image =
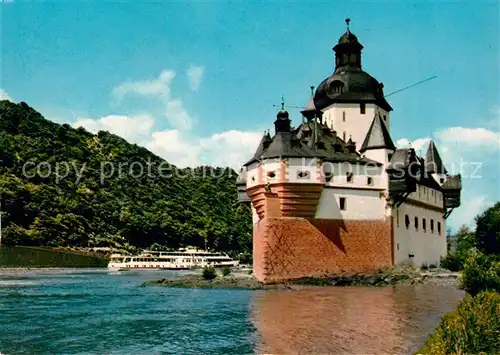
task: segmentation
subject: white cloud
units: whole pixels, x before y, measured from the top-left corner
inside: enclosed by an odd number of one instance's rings
[[[220,133],[207,137],[199,137],[187,135],[178,130],[168,130],[152,133],[150,142],[146,144],[146,147],[156,154],[164,158],[168,161],[180,167],[207,165],[224,167],[229,166],[235,169],[239,169],[244,162],[249,159],[256,148],[263,133],[254,132],[234,131],[228,131]]]
[[[117,101],[121,101],[125,95],[132,93],[137,95],[146,96],[158,97],[166,99],[170,98],[170,85],[175,76],[175,71],[163,70],[157,79],[139,81],[131,82],[125,82],[116,87],[112,91],[112,95]]]
[[[232,130],[213,135],[200,141],[200,158],[207,164],[221,166],[230,166],[234,169],[238,169],[245,161],[249,160],[257,147],[262,136],[262,132],[240,131]]]
[[[450,127],[436,133],[436,137],[442,142],[446,144],[454,144],[472,147],[489,147],[497,149],[500,148],[500,133],[483,128]]]
[[[167,101],[166,106],[166,116],[170,123],[175,127],[186,130],[191,130],[192,126],[193,119],[189,115],[185,109],[182,100],[175,99]]]
[[[154,124],[152,117],[147,114],[142,114],[134,116],[116,115],[110,115],[97,119],[83,118],[76,121],[73,125],[75,127],[83,127],[92,133],[96,133],[99,131],[108,131],[121,137],[131,142],[137,143],[146,137],[149,137],[152,128]]]
[[[146,144],[146,148],[147,148],[157,155],[166,159],[170,163],[182,168],[189,166],[193,167],[200,165],[198,158],[199,147],[185,139],[180,131],[174,129],[165,131],[153,132],[151,136],[151,140]]]
[[[196,91],[198,90],[201,84],[202,78],[204,74],[204,67],[202,66],[197,66],[191,65],[186,71],[189,83],[191,90]]]
[[[422,138],[411,141],[405,138],[403,138],[396,141],[396,146],[399,148],[407,148],[409,147],[414,148],[417,153],[421,151],[425,153],[426,150],[431,139],[432,138]]]
[[[7,93],[3,88],[0,88],[0,100],[8,100],[13,102],[13,100]]]
[[[128,94],[133,94],[153,98],[159,100],[164,107],[164,114],[174,129],[187,130],[191,130],[193,123],[193,119],[187,111],[181,99],[172,97],[171,90],[171,85],[176,73],[170,70],[163,70],[160,74],[158,78],[150,80],[146,80],[131,82],[126,82],[114,88],[111,95],[119,102]]]

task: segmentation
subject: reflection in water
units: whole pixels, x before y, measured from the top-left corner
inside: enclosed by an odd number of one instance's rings
[[[269,291],[255,293],[251,303],[251,318],[260,336],[260,343],[256,348],[257,353],[276,354],[316,353],[329,354],[395,354],[410,353],[422,345],[428,335],[434,328],[443,314],[454,309],[464,294],[453,286],[422,285],[414,286],[400,286],[393,287],[338,287],[316,288],[306,287],[299,290],[287,291]]]

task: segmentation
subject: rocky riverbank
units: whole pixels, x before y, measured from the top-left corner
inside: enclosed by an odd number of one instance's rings
[[[200,275],[187,275],[179,279],[163,279],[146,282],[144,285],[151,285],[171,287],[198,288],[233,288],[259,290],[260,289],[296,289],[302,286],[386,286],[400,284],[457,284],[458,274],[444,269],[437,269],[423,270],[406,267],[399,267],[387,270],[383,270],[373,273],[358,273],[350,274],[346,273],[332,276],[310,277],[295,280],[277,284],[265,285],[256,280],[251,274],[236,269],[232,274],[225,276],[220,275],[212,280],[206,280]]]

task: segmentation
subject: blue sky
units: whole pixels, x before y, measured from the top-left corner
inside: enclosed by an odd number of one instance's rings
[[[304,105],[309,97],[309,85],[317,85],[333,71],[333,47],[345,29],[344,19],[350,16],[352,30],[364,46],[363,69],[384,83],[386,94],[436,74],[437,78],[388,98],[393,107],[391,132],[394,140],[424,149],[428,138],[435,139],[448,163],[453,164],[462,159],[481,162],[481,179],[466,179],[464,194],[470,203],[456,212],[454,224],[469,222],[475,213],[500,198],[499,179],[500,84],[499,5],[496,1],[455,2],[417,1],[326,2],[227,3],[223,2],[116,2],[22,1],[0,3],[2,60],[0,89],[15,101],[25,101],[50,119],[84,126],[90,130],[107,129],[145,146],[181,166],[204,163],[237,165],[253,153],[255,142],[265,128],[271,128],[282,94],[287,104],[294,106]],[[299,110],[290,108],[291,116],[297,124],[300,120]]]

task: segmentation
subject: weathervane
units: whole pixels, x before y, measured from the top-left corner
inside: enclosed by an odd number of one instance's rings
[[[349,25],[351,20],[349,19],[351,18],[347,18],[346,17],[345,22],[347,26],[347,30],[349,31],[350,30]]]

